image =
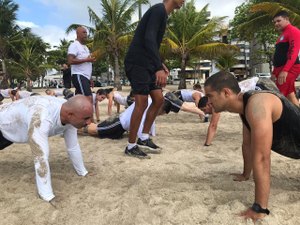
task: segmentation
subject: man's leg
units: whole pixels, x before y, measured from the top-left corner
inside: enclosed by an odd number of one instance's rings
[[[164,100],[161,89],[156,89],[158,90],[152,90],[150,93],[151,99],[152,97],[152,103],[149,108],[146,116],[143,129],[143,133],[148,134],[149,134],[151,127],[160,109],[164,102]]]
[[[136,143],[137,134],[140,126],[141,120],[146,109],[148,105],[148,96],[146,95],[135,95],[135,107],[132,114],[130,124],[129,137],[128,141],[131,145],[132,144]],[[149,110],[148,111],[149,113]]]
[[[289,102],[290,101],[294,104],[299,107],[299,101],[296,96],[295,92],[293,92],[291,93],[286,96],[287,98],[288,100],[289,98]]]

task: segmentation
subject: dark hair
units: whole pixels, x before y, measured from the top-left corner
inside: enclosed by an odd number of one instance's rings
[[[201,85],[198,83],[194,85],[193,87],[194,91],[196,89],[202,89]]]
[[[289,15],[287,11],[283,10],[282,10],[278,12],[273,16],[272,20],[273,19],[277,18],[275,17],[280,17],[280,16],[284,18],[289,18]]]
[[[106,93],[106,89],[98,89],[96,93],[98,95],[108,95]]]
[[[225,71],[221,71],[211,76],[206,80],[204,85],[205,87],[210,86],[214,91],[221,92],[221,91],[223,88],[227,88],[231,89],[234,93],[238,94],[241,90],[235,77],[230,73]]]
[[[16,95],[17,91],[18,90],[11,90],[11,93],[14,97]]]
[[[201,109],[199,108],[203,108],[207,105],[208,101],[208,97],[205,96],[201,98],[198,104],[198,108]]]
[[[105,89],[106,95],[113,91],[115,89],[113,88],[107,88]]]

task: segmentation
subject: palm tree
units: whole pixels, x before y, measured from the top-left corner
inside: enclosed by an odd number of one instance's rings
[[[15,51],[17,54],[16,56],[17,60],[12,61],[12,63],[18,71],[25,75],[27,82],[27,90],[31,91],[31,84],[30,86],[31,81],[39,76],[42,72],[44,72],[47,66],[45,63],[46,50],[49,46],[48,44],[43,42],[41,38],[36,36],[31,33],[25,33],[24,37],[20,43],[19,42]]]
[[[185,75],[185,71],[187,64],[191,57],[197,56],[203,58],[212,58],[230,49],[236,49],[236,47],[223,43],[213,41],[214,37],[218,36],[219,31],[224,17],[217,17],[209,19],[209,14],[207,10],[208,4],[198,12],[195,7],[194,0],[192,0],[185,5],[182,9],[177,11],[170,16],[167,32],[162,49],[167,46],[180,58],[181,63],[181,67],[179,89],[186,88]]]
[[[114,70],[114,85],[119,91],[122,88],[120,80],[120,58],[126,49],[129,44],[131,40],[131,34],[137,24],[135,23],[132,24],[131,19],[134,12],[138,5],[138,1],[126,0],[101,0],[102,12],[102,17],[100,17],[88,6],[88,10],[90,21],[95,27],[90,27],[86,26],[93,35],[93,40],[92,45],[94,50],[96,50],[94,54],[100,58],[107,56],[113,66]],[[82,25],[74,24],[67,28],[67,33]]]
[[[222,54],[215,59],[216,63],[216,67],[221,70],[230,72],[230,68],[231,68],[239,61],[236,58],[237,55],[238,57],[238,52],[236,51],[229,51]]]
[[[240,10],[245,11],[240,13],[240,18],[238,18],[234,25],[238,26],[238,31],[246,36],[252,36],[259,31],[267,29],[273,28],[272,19],[273,16],[280,11],[283,10],[287,11],[290,15],[290,20],[293,25],[300,27],[300,4],[299,0],[275,0],[277,1],[271,0],[272,1],[264,0],[250,0],[248,3],[244,3],[240,6]],[[233,19],[236,20],[236,18]]]
[[[18,28],[15,23],[16,17],[16,13],[18,9],[19,6],[12,1],[10,0],[0,0],[0,59],[2,66],[3,78],[1,83],[1,87],[3,88],[7,88],[8,84],[8,75],[6,67],[7,57],[9,49],[8,48],[10,40],[15,37],[16,31],[17,33]]]

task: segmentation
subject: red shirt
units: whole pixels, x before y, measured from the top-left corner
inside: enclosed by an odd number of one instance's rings
[[[284,71],[288,72],[294,64],[300,64],[299,54],[300,50],[300,30],[296,27],[290,24],[286,26],[281,34],[278,39],[275,46],[275,51],[274,55],[273,62],[274,67],[283,67],[282,71]]]

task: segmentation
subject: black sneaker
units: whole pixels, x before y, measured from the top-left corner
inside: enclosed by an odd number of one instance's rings
[[[148,153],[160,154],[159,153],[161,152],[161,148],[155,144],[153,142],[151,138],[150,140],[150,138],[143,141],[139,138],[137,142],[137,146],[138,144],[140,148],[141,146],[141,149]]]
[[[136,146],[129,150],[128,151],[128,147],[126,147],[125,152],[126,155],[139,158],[142,159],[150,159],[151,157],[149,156],[140,149],[138,145],[136,145]]]

